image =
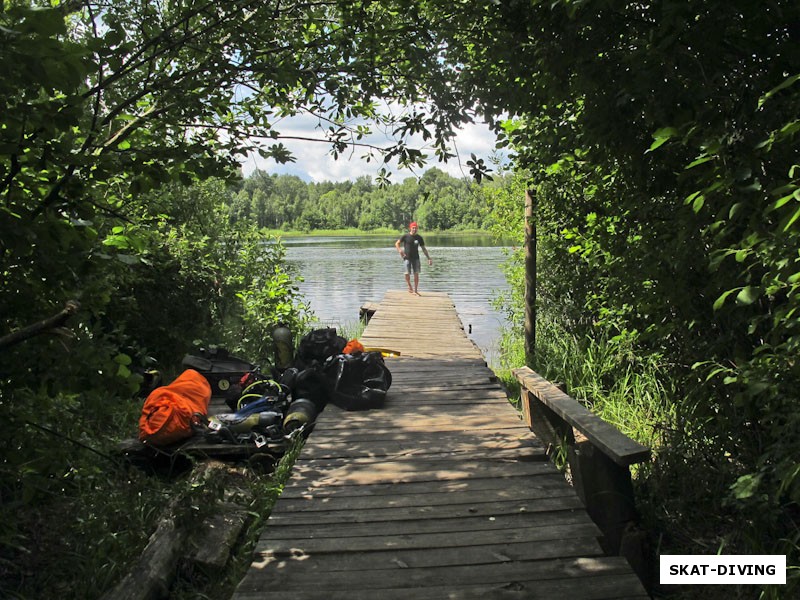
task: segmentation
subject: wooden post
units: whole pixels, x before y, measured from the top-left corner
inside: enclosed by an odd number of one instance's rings
[[[588,441],[576,445],[570,464],[574,483],[579,495],[585,504],[589,515],[603,533],[600,543],[606,553],[618,556],[626,528],[638,520],[629,468],[617,464]]]
[[[534,190],[527,190],[525,196],[525,215],[524,219],[525,235],[525,298],[524,345],[527,366],[533,366],[536,341],[536,235]]]

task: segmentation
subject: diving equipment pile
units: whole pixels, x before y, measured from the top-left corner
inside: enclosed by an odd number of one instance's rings
[[[193,437],[211,443],[250,445],[260,448],[280,449],[297,436],[307,436],[313,429],[316,419],[329,402],[345,410],[362,410],[382,407],[392,378],[380,352],[367,352],[357,340],[346,341],[334,328],[312,330],[301,339],[290,367],[281,369],[272,366],[266,375],[252,362],[233,356],[223,348],[201,349],[183,358],[184,371],[173,383],[154,389],[145,402],[140,420],[139,439],[146,444],[156,446],[184,441]],[[225,405],[230,411],[217,412],[208,409],[216,404]],[[158,426],[162,423],[171,425],[170,431],[161,433]],[[181,397],[186,391],[190,398]]]

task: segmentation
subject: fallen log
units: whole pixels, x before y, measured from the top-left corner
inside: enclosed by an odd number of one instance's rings
[[[246,508],[238,504],[228,503],[220,503],[220,511],[205,520],[196,539],[192,541],[193,550],[189,559],[197,566],[207,571],[221,571],[226,565],[237,540],[248,520],[249,514]]]
[[[179,512],[185,496],[180,496],[170,502],[141,555],[131,569],[115,587],[103,595],[101,600],[154,600],[168,596],[182,560],[186,558],[190,551],[190,542],[197,533],[197,523],[191,525],[181,520]],[[245,522],[242,522],[235,536],[230,532],[226,533],[224,518],[214,529],[214,534],[219,534],[218,541],[211,539],[202,539],[195,543],[194,557],[199,549],[210,544],[218,543],[222,545],[233,537],[226,549],[220,548],[216,554],[212,552],[202,553],[200,559],[213,566],[227,560],[231,546]],[[206,462],[196,469],[191,478],[192,484],[199,483],[223,470],[227,474],[238,471],[228,465],[218,462]],[[206,531],[210,528],[203,524],[199,530]],[[237,524],[236,519],[231,519],[231,527]],[[210,517],[213,523],[218,515],[214,514]],[[203,502],[203,497],[193,500]]]

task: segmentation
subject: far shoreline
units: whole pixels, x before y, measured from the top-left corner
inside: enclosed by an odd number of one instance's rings
[[[381,228],[372,230],[362,230],[353,228],[347,229],[323,229],[307,231],[295,230],[272,229],[264,228],[260,231],[266,236],[282,238],[303,237],[351,236],[366,237],[375,236],[375,237],[388,235],[399,236],[407,231],[404,229]],[[490,232],[485,230],[469,229],[451,229],[447,230],[425,230],[420,233],[435,235],[494,235]]]

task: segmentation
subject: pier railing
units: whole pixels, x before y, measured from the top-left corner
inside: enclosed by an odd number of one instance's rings
[[[651,454],[648,448],[625,435],[614,426],[589,411],[575,399],[526,366],[512,372],[521,385],[521,406],[525,422],[546,446],[550,455],[565,448],[573,485],[591,517],[604,534],[600,544],[608,554],[625,555],[636,569],[635,555],[641,555],[641,541],[635,539],[638,534],[636,527],[637,516],[629,466],[649,459]]]

